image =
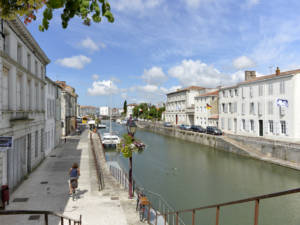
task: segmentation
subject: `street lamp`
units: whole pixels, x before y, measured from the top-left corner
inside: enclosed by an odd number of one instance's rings
[[[129,137],[130,135],[133,141],[134,139],[134,135],[136,131],[137,125],[136,126],[134,119],[133,121],[131,115],[127,122],[127,130]],[[129,158],[129,198],[133,198],[132,181],[132,153]]]

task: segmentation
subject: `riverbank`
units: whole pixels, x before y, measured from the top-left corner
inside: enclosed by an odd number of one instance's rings
[[[234,135],[216,136],[177,129],[173,127],[164,127],[161,123],[157,123],[139,122],[137,126],[141,129],[144,129],[160,134],[173,137],[192,142],[212,147],[212,148],[229,152],[260,160],[282,166],[290,168],[297,170],[300,170],[300,144],[296,143],[291,143],[280,141],[264,139],[265,138],[247,137],[238,135]]]

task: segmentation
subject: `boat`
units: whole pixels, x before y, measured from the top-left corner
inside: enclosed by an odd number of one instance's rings
[[[106,125],[104,124],[98,124],[98,128],[101,129],[105,129],[106,127]]]
[[[119,124],[121,124],[121,120],[119,119],[118,119],[115,121]]]
[[[102,138],[102,143],[104,148],[116,148],[119,143],[120,143],[120,139],[117,135],[110,133],[105,133]]]

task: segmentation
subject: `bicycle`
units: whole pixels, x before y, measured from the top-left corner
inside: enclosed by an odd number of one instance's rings
[[[73,179],[71,180],[72,194],[72,200],[74,201],[76,198],[76,188],[78,187],[78,183],[77,179]]]

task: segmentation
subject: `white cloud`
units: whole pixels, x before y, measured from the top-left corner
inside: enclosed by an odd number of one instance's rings
[[[97,51],[101,48],[99,47],[105,48],[106,46],[102,43],[97,45],[91,38],[87,37],[87,38],[81,41],[80,46],[89,50],[93,52],[96,51]]]
[[[213,0],[184,0],[184,1],[187,5],[189,8],[197,8],[199,7],[201,3],[205,3],[215,1]]]
[[[56,63],[60,64],[62,66],[76,69],[80,69],[84,68],[85,65],[91,62],[91,59],[89,57],[82,55],[77,55],[79,56],[74,56],[67,58],[60,59],[56,60]]]
[[[192,60],[183,60],[181,64],[170,68],[168,72],[171,77],[177,78],[181,85],[185,87],[193,85],[207,87],[215,87],[219,85],[231,85],[237,82],[242,81],[243,78],[242,71],[230,75],[222,73],[217,69],[210,65],[204,63],[199,60],[194,61]]]
[[[164,73],[162,69],[163,68],[157,67],[152,67],[152,68],[148,70],[144,70],[144,74],[142,75],[142,79],[148,84],[154,85],[158,85],[163,83],[167,81],[167,77]]]
[[[233,60],[233,66],[237,69],[244,69],[248,68],[255,67],[255,65],[254,61],[249,58],[246,56],[241,56]]]
[[[247,3],[248,7],[251,7],[255,5],[259,4],[260,0],[247,0]]]
[[[161,87],[160,90],[165,94],[175,91],[182,88],[183,87],[179,85],[177,86],[173,86],[169,88]]]
[[[98,80],[99,79],[99,75],[97,74],[93,74],[92,77],[93,80]]]
[[[163,1],[164,0],[118,0],[116,1],[112,1],[111,4],[113,9],[120,11],[143,11],[145,10],[154,8],[160,5]]]
[[[102,81],[94,81],[92,85],[92,88],[88,88],[88,94],[92,96],[106,96],[112,94],[117,94],[119,91],[118,87],[115,85],[113,81],[109,80],[104,80]]]

